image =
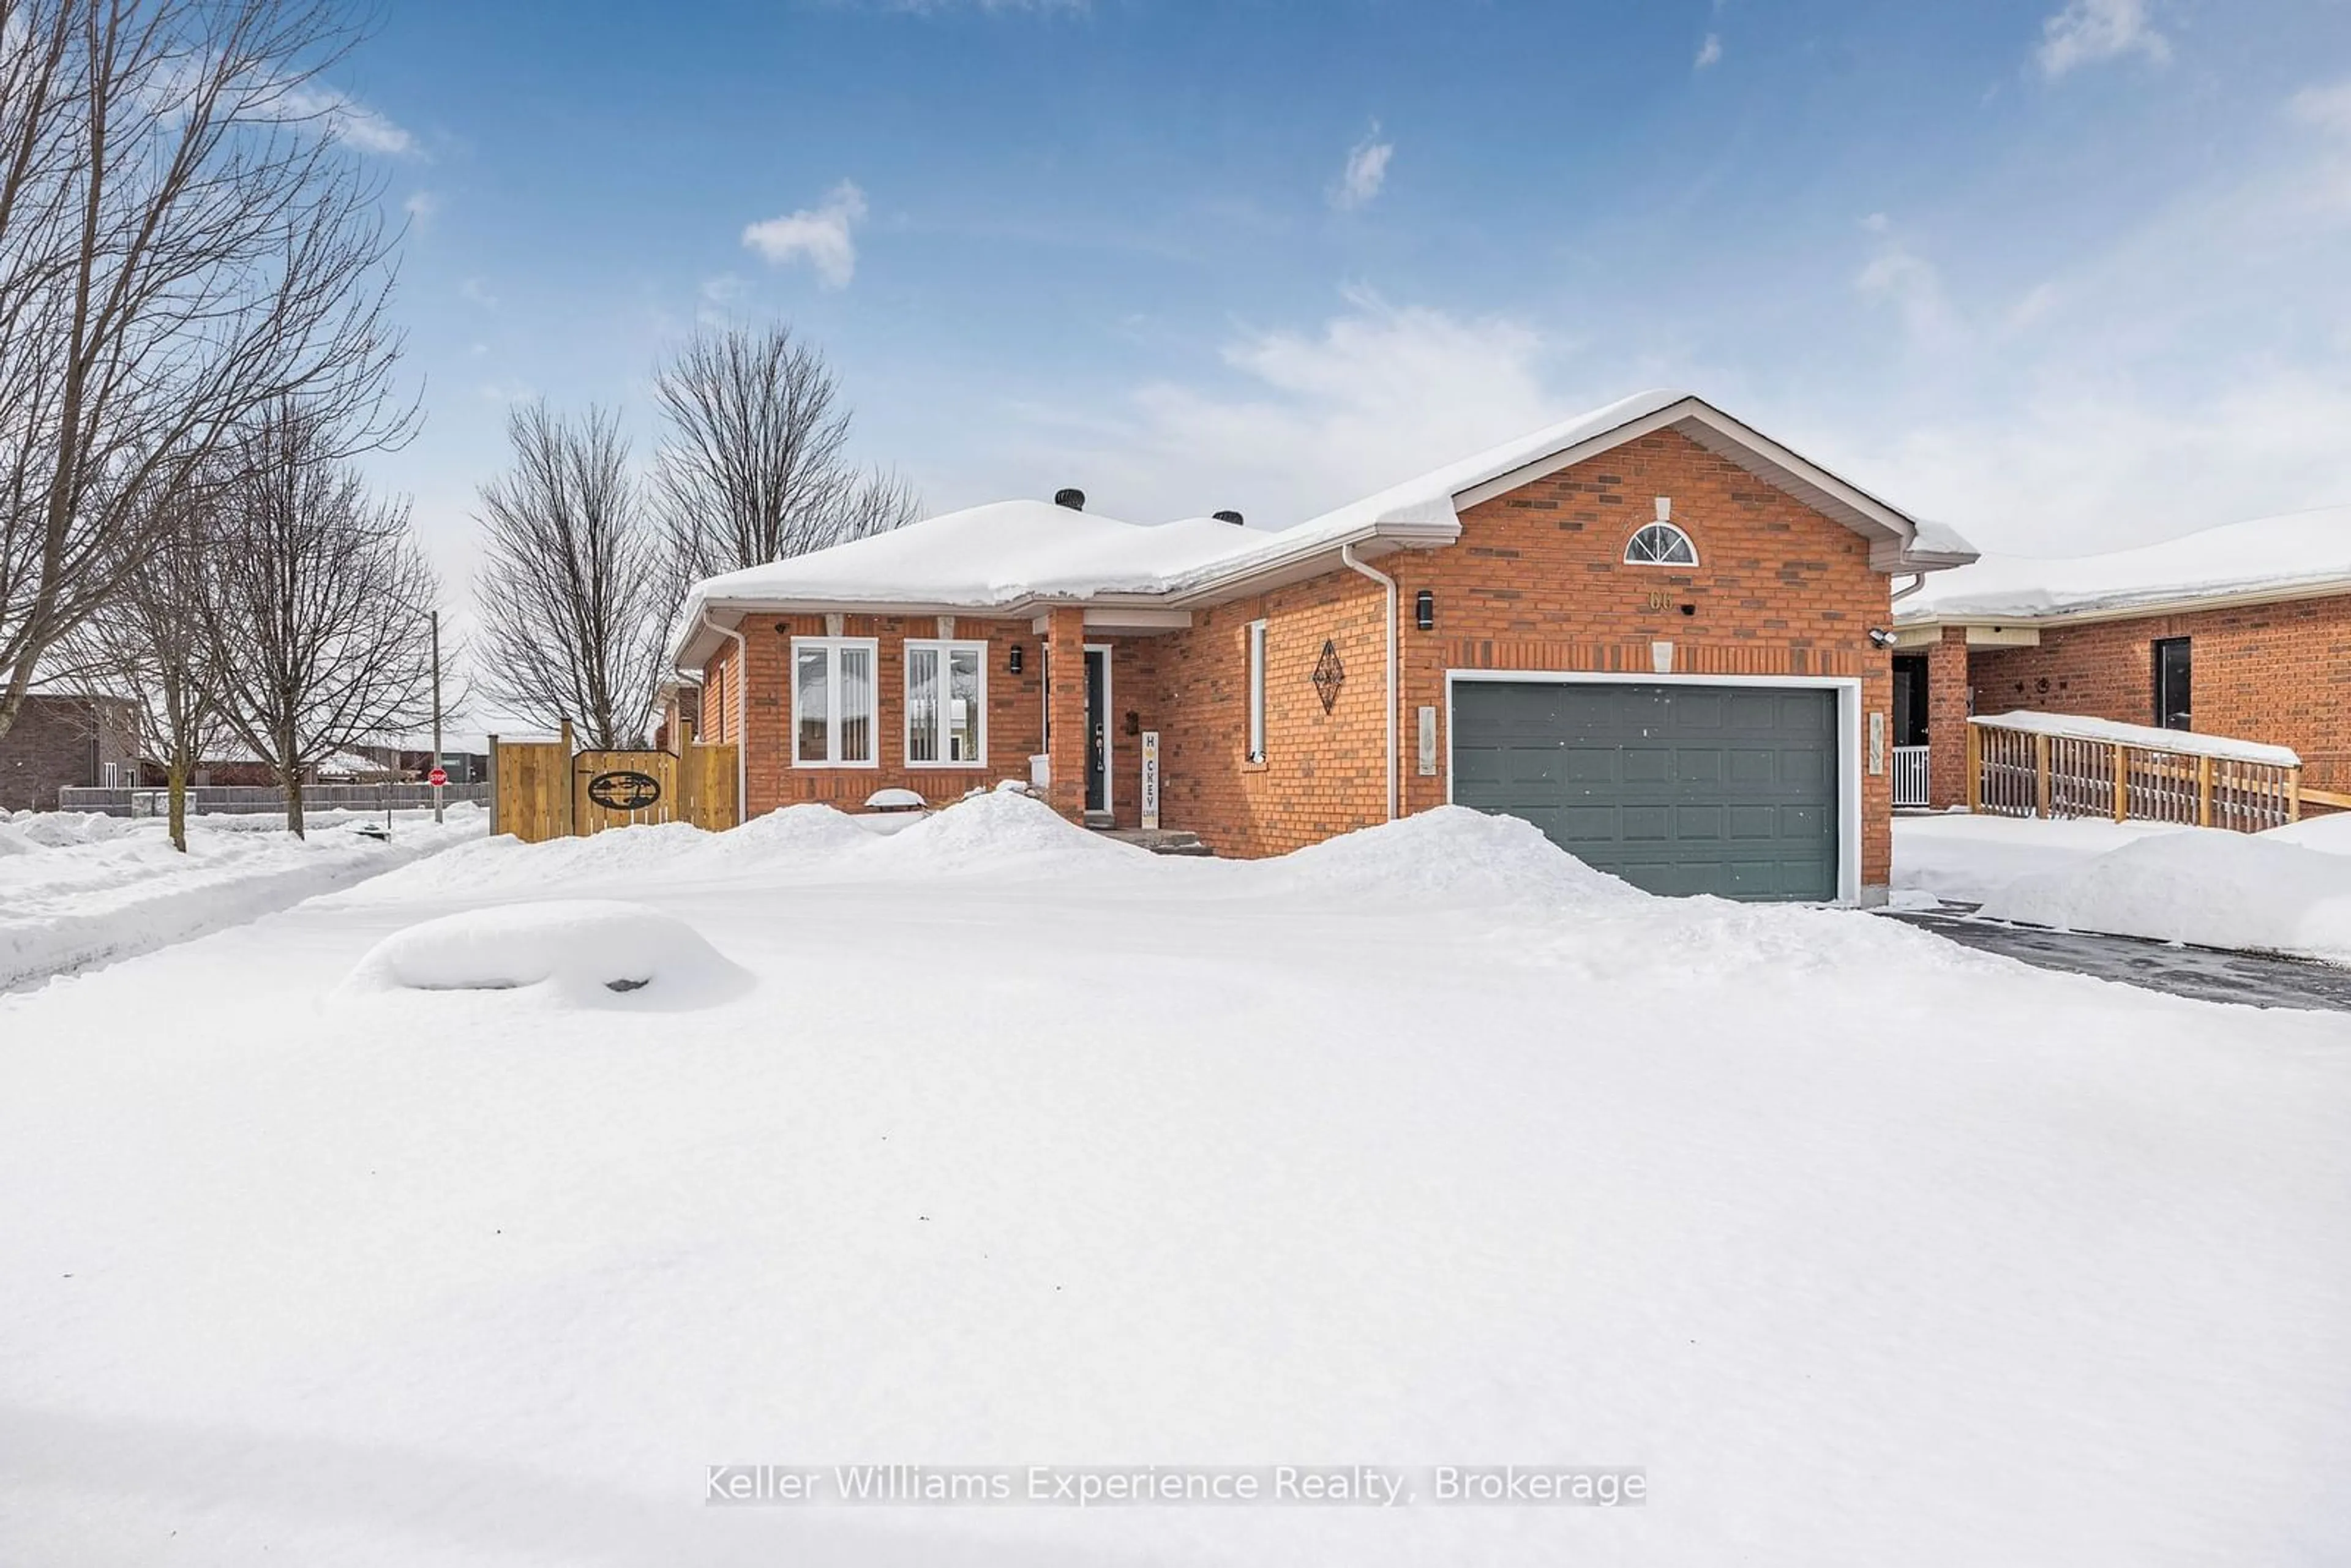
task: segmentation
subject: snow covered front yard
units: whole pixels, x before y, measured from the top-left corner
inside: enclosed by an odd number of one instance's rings
[[[208,1563],[2008,1563],[2316,1562],[2351,1552],[2351,1019],[2196,1004],[2013,965],[1862,914],[1651,899],[1583,869],[1517,822],[1441,810],[1266,863],[1155,859],[1066,827],[1033,802],[993,795],[883,839],[821,808],[796,808],[717,838],[674,826],[542,845],[475,841],[295,909],[0,1002],[0,1561]],[[707,1507],[708,1465],[1382,1466],[1408,1480],[1404,1507]],[[1438,1506],[1426,1488],[1433,1466],[1641,1467],[1642,1507]]]
[[[382,824],[380,813],[312,812],[306,839],[293,836],[278,816],[204,815],[189,818],[187,852],[172,848],[164,820],[77,812],[0,813],[0,992],[79,967],[151,950],[329,891],[486,832],[487,814],[470,803],[448,809],[440,826],[424,811],[397,813],[389,838],[371,838],[352,830]]]

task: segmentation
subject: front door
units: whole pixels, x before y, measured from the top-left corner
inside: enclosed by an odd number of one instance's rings
[[[1090,812],[1107,812],[1111,810],[1106,724],[1111,704],[1111,650],[1104,645],[1088,645],[1084,651],[1086,680],[1086,732],[1087,736],[1085,809]]]

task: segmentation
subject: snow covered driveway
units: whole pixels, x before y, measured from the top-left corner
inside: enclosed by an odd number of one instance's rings
[[[2308,1562],[2351,1553],[2351,1019],[2199,1005],[2009,964],[1863,915],[1650,900],[1584,872],[1518,823],[1441,811],[1270,863],[1152,860],[998,796],[883,840],[810,807],[716,838],[666,827],[527,849],[485,841],[272,917],[0,1005],[0,1561],[686,1563]],[[1403,1507],[705,1507],[707,1465],[1379,1465],[1413,1479]],[[640,989],[568,988],[485,962],[507,990],[417,990],[349,978],[387,936],[461,909],[546,897],[632,900],[689,924],[752,979],[745,990],[651,967]],[[1431,1466],[1641,1466],[1651,1495],[1640,1508],[1436,1507]]]
[[[0,819],[0,992],[79,967],[152,950],[343,886],[486,831],[486,814],[475,806],[451,808],[438,827],[425,811],[400,813],[390,839],[371,839],[350,831],[355,825],[381,823],[379,814],[313,812],[306,839],[289,834],[277,816],[192,816],[185,854],[172,847],[162,819],[131,819],[80,812],[26,812]]]

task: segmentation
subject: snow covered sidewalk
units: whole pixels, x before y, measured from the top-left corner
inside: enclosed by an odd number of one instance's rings
[[[202,816],[190,818],[188,852],[171,847],[164,821],[67,812],[20,813],[0,820],[0,991],[94,963],[145,952],[341,887],[486,832],[486,814],[470,804],[451,809],[439,828],[425,811],[398,814],[389,840],[371,839],[352,831],[355,823],[381,823],[379,814],[314,813],[308,839],[296,839],[277,817]]]
[[[1256,864],[1155,858],[1075,831],[1032,803],[991,796],[881,839],[819,807],[716,836],[665,827],[536,847],[485,840],[287,912],[0,1004],[0,1557],[9,1562],[734,1564],[2184,1563],[2334,1561],[2351,1553],[2351,1019],[2192,1004],[1991,959],[1865,914],[1650,899],[1560,856],[1523,824],[1447,810]],[[1399,1507],[707,1507],[709,1465],[939,1467],[1375,1465],[1411,1482]],[[1641,1466],[1650,1500],[1639,1508],[1437,1505],[1435,1466]]]

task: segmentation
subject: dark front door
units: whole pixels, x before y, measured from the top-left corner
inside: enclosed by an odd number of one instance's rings
[[[1928,659],[1923,655],[1896,655],[1892,661],[1894,735],[1893,744],[1900,747],[1928,744]]]
[[[2192,728],[2190,639],[2183,637],[2157,640],[2153,645],[2154,661],[2155,723],[2161,727],[2184,731]]]
[[[1109,810],[1106,719],[1109,706],[1110,656],[1108,649],[1090,648],[1084,653],[1086,678],[1086,731],[1087,735],[1085,809],[1092,813]]]

